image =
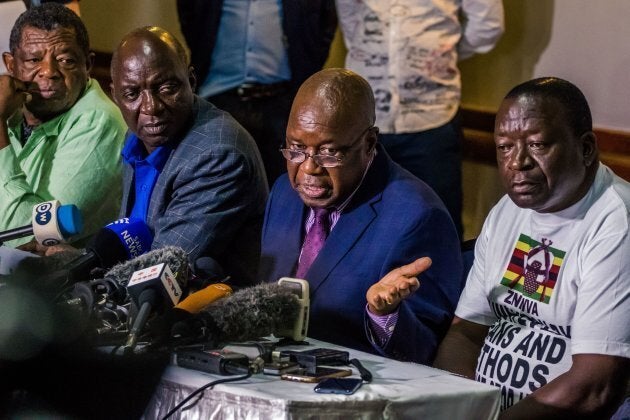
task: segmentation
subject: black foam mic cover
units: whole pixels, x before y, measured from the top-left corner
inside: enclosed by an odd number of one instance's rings
[[[183,343],[190,339],[211,341],[214,343],[232,341],[236,342],[252,340],[270,335],[284,329],[292,327],[300,313],[300,303],[296,295],[288,289],[277,284],[262,284],[239,290],[230,296],[215,301],[196,314],[178,313],[180,317],[179,323],[174,324],[171,333],[171,338]]]
[[[128,259],[128,254],[118,235],[110,229],[103,228],[96,234],[87,248],[87,249],[93,253],[100,268],[109,268]]]

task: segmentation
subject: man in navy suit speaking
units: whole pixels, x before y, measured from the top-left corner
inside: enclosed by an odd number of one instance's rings
[[[299,89],[291,110],[286,135],[286,145],[281,151],[287,162],[288,172],[275,182],[268,200],[263,229],[260,275],[263,281],[272,282],[283,276],[305,278],[309,281],[311,305],[309,336],[342,345],[399,359],[425,363],[432,361],[439,342],[447,330],[463,285],[462,266],[458,237],[453,223],[442,202],[428,186],[392,161],[377,141],[378,128],[374,126],[375,116],[374,96],[368,82],[355,73],[342,69],[326,69],[310,77]]]

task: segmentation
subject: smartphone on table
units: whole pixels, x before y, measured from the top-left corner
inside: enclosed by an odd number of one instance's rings
[[[318,393],[335,394],[350,395],[357,391],[361,386],[364,380],[360,378],[349,378],[342,377],[338,378],[327,378],[318,383],[313,390]]]
[[[317,367],[314,373],[310,372],[306,369],[301,369],[295,372],[286,373],[281,375],[281,379],[286,380],[311,383],[316,383],[321,381],[324,379],[334,377],[341,377],[350,376],[353,372],[349,369],[343,369],[324,367]]]

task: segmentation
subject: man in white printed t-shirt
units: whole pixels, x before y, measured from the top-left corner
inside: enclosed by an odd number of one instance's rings
[[[630,375],[630,185],[600,162],[588,103],[580,90],[569,82],[555,78],[540,78],[521,84],[510,91],[499,108],[495,124],[498,171],[508,193],[491,211],[477,240],[474,263],[451,326],[438,351],[435,366],[501,387],[501,418],[523,418],[572,417],[607,418],[615,411],[624,396]]]

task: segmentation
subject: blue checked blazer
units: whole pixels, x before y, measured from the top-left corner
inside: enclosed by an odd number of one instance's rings
[[[152,191],[147,216],[147,223],[154,234],[153,249],[168,245],[179,246],[188,252],[191,263],[203,256],[213,257],[231,277],[235,285],[246,285],[255,283],[260,251],[260,232],[268,190],[262,162],[256,146],[250,135],[229,114],[197,96],[194,103],[194,121],[190,129],[172,151]],[[134,177],[133,168],[126,163],[123,172],[123,196],[121,210],[121,217],[128,215],[133,205]]]
[[[403,360],[429,364],[433,359],[439,343],[448,329],[463,286],[462,265],[459,241],[453,222],[441,201],[428,186],[392,161],[379,145],[378,152],[361,186],[329,235],[322,250],[305,276],[309,282],[311,304],[309,336],[353,348]],[[274,282],[280,277],[294,275],[303,239],[306,208],[285,174],[276,181],[269,197],[263,226],[260,277],[263,281]],[[369,338],[365,309],[367,289],[393,269],[423,256],[430,256],[434,263],[420,278],[420,289],[402,302],[399,308],[399,317],[392,336],[384,348],[374,345]]]

